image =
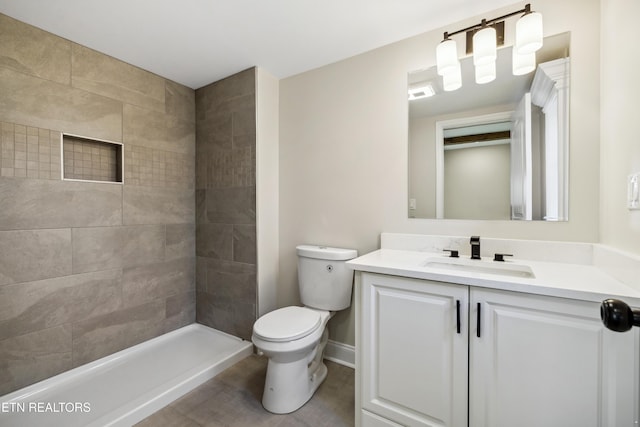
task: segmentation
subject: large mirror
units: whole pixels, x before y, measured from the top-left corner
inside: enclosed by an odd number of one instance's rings
[[[568,221],[569,107],[569,60],[570,34],[564,33],[545,38],[543,47],[536,53],[537,69],[526,75],[514,76],[512,72],[511,46],[498,50],[496,80],[486,84],[476,84],[472,57],[461,59],[463,86],[456,91],[446,92],[442,89],[442,79],[433,68],[408,73],[409,91],[428,92],[432,87],[434,95],[409,99],[409,159],[408,210],[409,218],[438,218],[451,219]]]

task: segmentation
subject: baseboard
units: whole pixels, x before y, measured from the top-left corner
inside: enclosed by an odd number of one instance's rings
[[[331,361],[351,368],[355,368],[355,347],[345,344],[331,340],[330,339],[327,343],[325,350],[324,358]]]

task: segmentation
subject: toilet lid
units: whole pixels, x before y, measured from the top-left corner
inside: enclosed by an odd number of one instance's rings
[[[253,333],[260,338],[266,341],[278,342],[289,341],[301,338],[308,335],[317,329],[321,323],[321,317],[319,312],[303,307],[291,306],[275,310],[259,318],[255,323],[253,329]]]

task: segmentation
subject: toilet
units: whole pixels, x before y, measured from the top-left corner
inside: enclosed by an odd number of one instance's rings
[[[296,248],[298,259],[298,281],[303,307],[297,306],[284,307],[265,314],[254,323],[252,341],[260,353],[268,358],[267,370],[262,403],[265,409],[273,413],[283,414],[295,411],[306,403],[326,377],[327,368],[323,361],[323,353],[328,340],[327,321],[338,311],[348,308],[351,304],[353,273],[346,265],[346,261],[357,257],[357,250],[307,245],[301,245]]]

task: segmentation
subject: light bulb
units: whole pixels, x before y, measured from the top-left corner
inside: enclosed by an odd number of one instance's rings
[[[543,43],[543,31],[542,14],[535,12],[524,14],[517,22],[516,27],[515,47],[519,55],[520,54],[525,54],[534,52],[541,48]]]
[[[486,27],[476,32],[473,36],[473,51],[474,65],[483,65],[495,61],[497,57],[497,47],[496,30],[492,27]]]
[[[456,41],[449,39],[445,39],[437,46],[436,51],[437,73],[442,76],[453,70],[454,68],[459,67],[459,61],[457,55],[457,50]]]

